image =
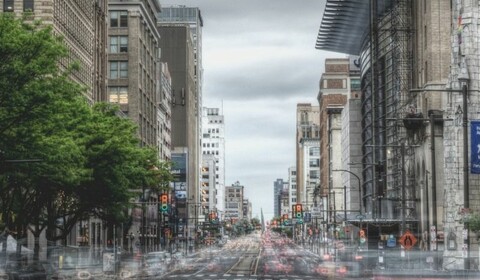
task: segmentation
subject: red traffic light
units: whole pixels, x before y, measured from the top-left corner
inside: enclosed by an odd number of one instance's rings
[[[168,202],[168,194],[161,194],[160,197],[160,202],[163,204],[167,204]]]
[[[295,208],[296,212],[302,212],[302,204],[297,204],[295,205],[296,209]]]
[[[365,230],[361,229],[359,232],[359,237],[361,238],[365,238]]]

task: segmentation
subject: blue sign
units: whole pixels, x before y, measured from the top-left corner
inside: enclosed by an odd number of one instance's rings
[[[471,173],[474,174],[480,174],[480,121],[476,120],[478,121],[471,121],[471,156],[470,154],[471,162]]]
[[[387,244],[386,246],[390,248],[396,247],[396,240],[394,236],[392,235],[391,234],[387,240]]]
[[[311,213],[307,212],[305,213],[304,214],[304,222],[309,223],[307,222],[311,222]]]

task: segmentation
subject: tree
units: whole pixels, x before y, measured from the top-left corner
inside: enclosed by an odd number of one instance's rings
[[[62,70],[58,67],[61,58],[67,54],[66,49],[59,38],[52,35],[51,28],[36,24],[30,25],[8,13],[0,14],[0,56],[2,60],[0,67],[0,190],[1,222],[6,229],[15,229],[18,238],[26,237],[27,227],[37,239],[41,231],[47,228],[47,238],[51,241],[64,239],[79,220],[95,215],[111,223],[118,223],[125,219],[125,211],[135,190],[145,186],[156,189],[166,188],[171,178],[169,164],[159,162],[154,150],[147,147],[140,147],[136,132],[137,128],[129,119],[118,117],[118,107],[102,103],[90,106],[83,97],[84,88],[67,77],[75,67]],[[11,160],[28,159],[24,162],[12,164]]]
[[[81,156],[74,142],[60,135],[52,133],[44,134],[43,123],[52,115],[47,113],[52,111],[52,104],[80,94],[82,87],[66,79],[70,70],[60,71],[58,61],[67,54],[67,50],[59,37],[52,36],[51,27],[41,27],[39,23],[27,24],[20,19],[15,18],[13,14],[5,13],[0,15],[0,56],[2,60],[0,67],[0,201],[2,212],[1,220],[5,229],[14,228],[18,237],[22,238],[26,233],[26,226],[39,212],[41,201],[47,199],[40,194],[46,191],[38,188],[38,183],[32,175],[37,164],[29,163],[28,159],[32,159],[35,153],[39,153],[42,149],[36,150],[41,146],[46,155],[59,155],[59,149],[70,154],[62,153],[63,157],[56,156],[56,166],[49,166],[49,170],[58,171],[54,174],[62,174],[61,179],[74,180],[75,176],[70,176],[72,172],[63,172],[69,169],[70,171],[81,170],[76,168],[76,160]],[[19,159],[27,162],[19,164],[14,164],[10,161]],[[43,166],[47,168],[48,158],[42,158]],[[45,145],[41,144],[43,140]]]

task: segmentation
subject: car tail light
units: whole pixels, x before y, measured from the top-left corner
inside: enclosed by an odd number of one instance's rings
[[[357,255],[356,257],[355,255],[355,260],[362,260],[363,258],[363,256],[361,256]]]
[[[347,268],[345,267],[342,267],[338,268],[337,272],[341,274],[345,274],[347,272]]]

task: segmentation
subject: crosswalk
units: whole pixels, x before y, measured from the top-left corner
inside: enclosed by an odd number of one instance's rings
[[[177,279],[179,278],[188,279],[217,280],[255,280],[259,279],[266,280],[293,280],[314,279],[314,276],[308,276],[304,275],[300,276],[290,275],[255,275],[233,274],[225,274],[191,274],[173,275],[169,275],[164,279]]]

